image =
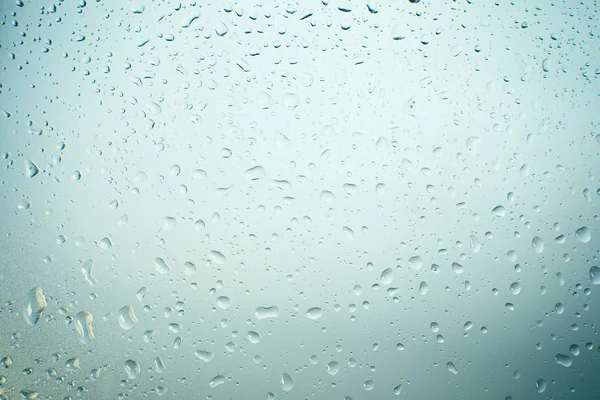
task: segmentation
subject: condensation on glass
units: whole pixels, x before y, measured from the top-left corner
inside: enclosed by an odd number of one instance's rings
[[[600,173],[598,7],[593,1],[345,1],[225,1],[5,0],[0,5],[0,188],[0,399],[138,399],[159,397],[185,399],[600,399],[599,304],[595,296],[600,287],[599,178]]]

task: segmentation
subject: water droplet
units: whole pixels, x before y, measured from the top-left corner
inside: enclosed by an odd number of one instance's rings
[[[405,27],[399,25],[395,25],[392,30],[391,35],[392,39],[396,41],[403,40],[406,36],[404,32],[405,32]]]
[[[542,62],[542,68],[544,72],[549,72],[549,71],[551,67],[551,60],[546,58]]]
[[[363,386],[366,391],[370,391],[374,389],[374,381],[372,380],[368,380],[364,382]]]
[[[65,369],[69,372],[77,372],[80,368],[80,363],[79,358],[76,357],[68,359],[65,363]]]
[[[25,173],[28,178],[32,178],[38,174],[39,173],[39,169],[36,164],[29,160],[28,159],[25,163],[26,171]]]
[[[327,364],[327,371],[329,375],[334,376],[338,373],[340,369],[340,365],[338,362],[334,361],[333,361]]]
[[[348,227],[349,226],[344,226],[342,229],[344,233],[349,240],[354,240],[355,237],[354,234],[353,230]]]
[[[193,262],[186,261],[184,264],[184,271],[185,275],[189,276],[194,274],[195,273],[197,269],[195,264],[191,263]]]
[[[319,307],[315,307],[308,309],[306,313],[307,318],[311,319],[312,320],[318,320],[323,314],[323,309]]]
[[[423,281],[423,282],[420,283],[419,289],[419,293],[422,295],[426,295],[428,291],[428,287],[427,283]]]
[[[273,106],[273,100],[271,96],[267,93],[263,91],[260,91],[257,95],[257,100],[259,107],[263,109],[267,109]]]
[[[83,344],[88,344],[94,337],[92,322],[93,324],[93,318],[92,314],[86,311],[81,311],[76,315],[75,320],[75,326],[80,338],[80,342]]]
[[[266,176],[266,172],[264,168],[261,166],[256,166],[246,170],[245,173],[246,178],[250,180],[251,181],[258,180],[263,178]]]
[[[88,259],[83,265],[81,269],[82,272],[84,276],[84,278],[88,283],[90,286],[94,286],[97,282],[96,278],[93,276],[93,272],[94,262],[92,259]]]
[[[569,356],[561,354],[556,354],[555,358],[555,362],[558,364],[562,365],[564,367],[570,367],[572,364],[572,358]]]
[[[248,342],[249,340],[252,344],[256,344],[260,342],[261,341],[261,337],[260,334],[254,331],[249,331],[247,334]]]
[[[214,357],[213,353],[208,351],[202,350],[196,350],[195,353],[194,353],[197,358],[204,362],[210,362]]]
[[[323,203],[330,204],[334,202],[335,196],[332,192],[327,190],[323,190],[320,195],[320,198]]]
[[[380,278],[382,284],[387,285],[391,284],[393,280],[393,270],[390,268],[388,268],[383,271],[382,272]]]
[[[285,392],[289,392],[293,387],[295,383],[291,376],[287,373],[283,373],[281,376],[280,383],[282,388]]]
[[[453,374],[458,374],[458,371],[454,364],[452,362],[448,362],[446,365],[448,370]]]
[[[419,270],[422,267],[423,263],[423,262],[420,256],[412,256],[408,261],[409,267],[415,270]]]
[[[155,368],[156,372],[160,373],[164,372],[165,368],[164,362],[162,358],[160,357],[156,357],[154,360]]]
[[[506,212],[505,208],[501,205],[499,205],[494,208],[493,208],[492,212],[495,216],[500,217],[504,217],[506,213]]]
[[[470,235],[469,239],[470,241],[470,246],[472,250],[474,253],[478,253],[479,252],[481,248],[481,244],[478,239],[475,235]]]
[[[46,298],[43,293],[41,288],[35,287],[28,292],[24,308],[24,315],[26,322],[30,325],[34,325],[38,322],[47,306]]]
[[[279,310],[277,306],[270,306],[268,307],[258,307],[255,312],[255,317],[260,320],[268,318],[274,318],[278,317],[279,313]]]
[[[592,266],[589,271],[590,279],[592,283],[593,284],[597,285],[600,284],[600,267],[596,266]]]
[[[583,243],[588,243],[591,239],[591,234],[590,229],[586,226],[584,226],[576,230],[575,235],[577,239],[578,240]]]
[[[221,21],[217,21],[215,24],[215,32],[216,32],[218,36],[222,37],[226,35],[228,32],[228,27],[225,23]]]
[[[210,388],[214,388],[226,382],[226,380],[225,376],[221,375],[217,375],[210,380],[209,385]]]
[[[110,239],[106,237],[105,237],[100,240],[99,245],[101,249],[106,250],[112,248],[112,243]]]
[[[347,83],[348,79],[348,75],[344,69],[338,67],[334,69],[334,75],[336,83],[340,86],[341,86]]]
[[[402,389],[402,385],[400,384],[398,384],[398,385],[394,387],[393,391],[394,395],[399,396],[401,393]]]
[[[140,374],[141,370],[140,366],[136,361],[129,359],[125,361],[124,368],[127,375],[129,379],[136,379],[139,374]]]
[[[519,282],[515,282],[510,285],[510,290],[513,295],[518,295],[521,291],[521,285]]]
[[[454,272],[458,275],[458,274],[462,274],[464,271],[464,267],[460,264],[456,262],[453,262],[452,264],[452,268]]]
[[[138,321],[131,306],[127,305],[119,309],[118,316],[118,321],[121,328],[125,330],[131,330]]]
[[[140,2],[132,2],[130,5],[130,10],[135,14],[140,14],[144,12],[145,10],[145,5]]]
[[[535,385],[537,394],[538,393],[543,393],[546,389],[547,384],[546,383],[544,379],[540,379],[538,380],[537,380]]]
[[[227,259],[225,255],[219,251],[215,250],[212,250],[209,252],[209,256],[212,261],[217,264],[223,264],[225,263]]]
[[[158,257],[154,259],[155,269],[161,274],[167,274],[170,272],[170,268],[162,258]]]
[[[536,236],[532,239],[532,246],[535,252],[538,254],[542,253],[544,249],[544,245],[543,241],[540,237]]]
[[[217,305],[223,310],[225,310],[229,308],[231,304],[231,301],[229,297],[223,296],[221,296],[217,298]]]

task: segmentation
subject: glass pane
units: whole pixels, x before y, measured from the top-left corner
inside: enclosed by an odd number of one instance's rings
[[[235,2],[75,0],[5,0],[0,3],[0,150],[1,158],[0,313],[0,399],[137,399],[158,397],[184,399],[594,399],[600,396],[597,286],[600,282],[599,183],[600,114],[597,3],[589,1],[513,2],[408,0],[356,2],[337,0]]]

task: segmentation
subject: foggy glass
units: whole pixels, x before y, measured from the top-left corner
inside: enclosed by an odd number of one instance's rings
[[[600,69],[598,3],[590,1],[342,1],[228,1],[2,0],[0,34],[0,186],[0,399],[337,399],[600,399],[599,308],[596,291],[600,289],[599,232]]]

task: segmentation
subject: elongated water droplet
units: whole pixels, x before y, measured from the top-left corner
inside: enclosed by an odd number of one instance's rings
[[[215,24],[215,32],[216,32],[218,36],[225,36],[228,32],[228,27],[225,23],[221,21],[217,21]]]
[[[217,264],[223,264],[225,263],[227,259],[225,255],[219,251],[215,250],[212,250],[209,252],[209,256],[212,261]]]
[[[118,321],[121,328],[125,330],[129,330],[133,328],[138,321],[135,315],[134,311],[132,307],[127,305],[119,309],[118,317]]]
[[[423,281],[423,282],[420,283],[419,289],[419,293],[422,295],[426,295],[428,291],[428,287],[427,283]]]
[[[327,364],[327,371],[329,375],[334,376],[338,373],[340,369],[340,365],[339,362],[333,361]]]
[[[80,342],[83,344],[87,344],[94,338],[93,325],[93,318],[92,314],[86,311],[81,311],[76,315],[75,320],[75,326],[80,338]]]
[[[225,376],[221,375],[217,375],[211,379],[209,383],[209,387],[214,388],[226,382],[226,380]]]
[[[590,279],[592,283],[593,284],[597,285],[600,284],[600,267],[596,266],[592,266],[589,271]]]
[[[393,390],[394,395],[399,396],[401,393],[402,389],[402,385],[400,383],[399,385],[395,386]]]
[[[255,314],[256,318],[260,320],[268,318],[274,318],[278,317],[279,313],[279,310],[277,306],[271,306],[267,307],[258,307],[255,312]]]

